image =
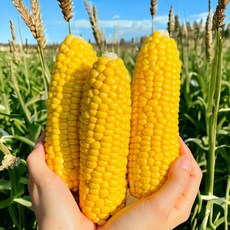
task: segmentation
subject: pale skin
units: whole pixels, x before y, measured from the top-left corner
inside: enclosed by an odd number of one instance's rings
[[[180,157],[174,162],[170,168],[167,180],[164,186],[156,193],[148,197],[135,202],[123,209],[107,221],[105,225],[101,226],[97,226],[86,217],[80,210],[72,194],[64,182],[51,171],[45,162],[45,156],[43,143],[44,139],[44,134],[39,140],[34,149],[28,157],[27,162],[30,174],[28,187],[32,200],[33,207],[38,221],[40,230],[64,229],[73,230],[125,230],[170,230],[174,228],[187,220],[189,216],[201,182],[202,173],[191,152],[182,139],[179,140],[180,144]]]

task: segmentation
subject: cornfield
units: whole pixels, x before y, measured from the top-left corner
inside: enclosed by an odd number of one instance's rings
[[[179,122],[180,135],[188,145],[202,170],[203,176],[200,188],[189,219],[175,229],[182,229],[202,230],[209,229],[229,229],[230,223],[230,120],[230,24],[226,24],[219,19],[224,19],[223,15],[218,17],[218,7],[214,15],[209,14],[206,22],[181,23],[177,15],[173,15],[173,6],[169,11],[168,33],[177,41],[183,65],[181,76],[180,123]],[[12,39],[9,43],[9,51],[0,51],[0,161],[2,165],[0,169],[0,229],[34,229],[38,228],[27,186],[28,182],[28,171],[26,163],[26,159],[39,137],[44,132],[47,115],[47,99],[50,77],[55,60],[55,56],[57,52],[57,46],[46,45],[38,1],[32,1],[32,14],[28,13],[22,1],[13,1],[13,3],[30,29],[37,42],[37,46],[16,43],[13,21],[11,25]],[[105,50],[116,51],[123,60],[127,68],[132,76],[140,45],[129,42],[112,45],[106,44],[105,37],[98,27],[96,7],[91,10],[86,0],[85,2],[96,43],[94,45],[99,54]],[[60,3],[64,1],[59,2],[71,33],[70,20],[72,16],[72,8]],[[153,22],[154,26],[154,15],[158,12],[152,9]]]

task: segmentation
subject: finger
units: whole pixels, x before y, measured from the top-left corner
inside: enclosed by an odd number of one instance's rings
[[[202,172],[200,168],[193,155],[188,147],[180,137],[179,143],[180,141],[180,155],[186,155],[191,157],[192,163],[191,177],[194,178],[195,178],[196,182],[196,188],[198,184],[198,187],[202,178]]]
[[[170,215],[169,219],[174,220],[178,220],[175,222],[175,226],[185,221],[186,221],[189,216],[194,202],[197,195],[202,177],[202,172],[200,168],[186,144],[184,143],[182,139],[180,139],[180,155],[185,156],[189,156],[191,157],[192,167],[188,181],[187,185],[184,190],[178,198],[178,199],[175,203],[175,205],[170,214]]]
[[[45,132],[43,132],[41,136],[39,138],[37,142],[38,143],[44,143],[45,136]]]
[[[29,155],[26,160],[31,179],[32,182],[39,186],[42,183],[47,183],[52,179],[52,177],[56,175],[50,170],[45,161],[45,155],[44,146],[42,142],[42,137],[39,142],[35,145],[35,147],[31,153]]]
[[[186,210],[191,209],[197,195],[201,181],[202,177],[202,172],[195,160],[192,160],[192,168],[188,182],[189,186],[186,187],[177,203],[176,202],[175,208],[179,210]]]
[[[163,186],[158,192],[152,195],[152,197],[155,207],[156,205],[159,209],[163,208],[164,210],[166,207],[169,212],[175,205],[175,204],[181,195],[184,191],[188,184],[189,179],[192,168],[192,161],[190,156],[184,155],[177,159],[171,167],[168,176],[166,183]]]
[[[45,153],[44,149],[40,149],[40,151],[35,151],[38,147],[39,149],[41,145],[42,147],[44,143],[45,133],[44,131],[41,136],[39,138],[36,144],[35,144],[34,148],[30,154],[28,155],[27,159],[27,161],[29,157],[29,162],[31,157],[33,157],[31,158],[35,157],[42,160],[45,160]]]
[[[180,151],[182,155],[184,154],[190,156],[192,161],[192,169],[190,175],[190,181],[191,187],[192,187],[195,189],[187,188],[184,193],[192,196],[196,195],[197,192],[199,188],[202,177],[202,172],[198,164],[193,156],[193,155],[188,147],[183,141],[180,137]],[[193,190],[193,194],[192,192]]]
[[[171,212],[175,205],[176,201],[183,191],[187,184],[191,169],[191,160],[189,156],[181,156],[174,164],[171,168],[168,179],[166,183],[159,191],[152,195],[146,198],[137,201],[126,207],[119,212],[112,218],[110,219],[102,229],[151,229],[156,223],[160,223],[164,220],[167,220]],[[132,220],[130,223],[127,219]],[[114,225],[116,227],[110,227]],[[143,219],[145,220],[143,223]]]
[[[40,145],[42,145],[44,141],[45,133],[44,131],[41,136],[39,138],[36,144],[35,145],[33,150],[29,155],[26,160],[27,162],[28,169],[30,173],[29,176],[28,185],[28,189],[31,195],[35,193],[33,192],[38,189],[37,188],[36,185],[34,181],[34,177],[31,175],[33,172],[34,162],[42,160],[43,162],[45,159],[45,157],[43,151],[38,151],[35,149],[40,148]]]
[[[193,156],[190,150],[181,137],[179,137],[179,141],[180,145],[179,154],[180,156],[184,155],[188,155],[192,157],[193,157]]]
[[[39,172],[43,170],[47,166],[45,162],[45,155],[44,144],[43,146],[45,136],[45,132],[43,132],[43,133],[38,140],[32,151],[29,155],[26,160],[27,161],[27,165],[30,173],[31,174],[36,177],[38,173]]]
[[[189,217],[199,189],[200,182],[202,177],[200,173],[199,172],[197,177],[192,176],[191,178],[190,176],[190,182],[189,180],[188,185],[184,192],[182,193],[178,200],[175,204],[174,208],[171,211],[169,217],[169,221],[171,218],[172,222],[174,219],[174,227],[186,221]]]

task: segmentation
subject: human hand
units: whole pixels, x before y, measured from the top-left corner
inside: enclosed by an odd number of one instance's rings
[[[142,230],[153,229],[170,230],[182,223],[188,218],[198,190],[202,176],[201,171],[190,151],[180,138],[180,153],[181,157],[175,161],[171,168],[165,185],[157,192],[151,196],[135,202],[123,209],[115,215],[103,226],[99,226],[97,230],[108,230],[131,229]],[[43,144],[44,136],[42,136],[34,149],[27,159],[27,162],[30,174],[29,181],[29,189],[35,213],[38,220],[40,229],[96,229],[96,225],[94,224],[81,213],[77,204],[68,188],[63,181],[52,172],[45,163],[45,157]]]
[[[29,171],[29,181],[28,188],[30,193],[35,214],[38,220],[39,228],[41,230],[53,230],[60,229],[67,230],[65,229],[72,230],[78,229],[91,230],[96,229],[95,224],[85,217],[81,212],[72,194],[65,183],[49,169],[45,161],[45,155],[43,143],[44,141],[44,134],[43,134],[36,145],[34,149],[27,158],[27,164]]]
[[[98,230],[121,230],[125,229],[140,230],[170,230],[174,228],[187,220],[189,216],[195,199],[198,192],[200,183],[202,178],[202,172],[186,144],[180,138],[180,157],[174,162],[169,171],[167,181],[161,189],[152,195],[137,201],[126,207],[115,215],[103,226],[98,228]]]

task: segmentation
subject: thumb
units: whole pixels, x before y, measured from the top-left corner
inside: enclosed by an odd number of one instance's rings
[[[159,198],[154,200],[161,202],[163,197],[164,203],[169,209],[170,210],[174,205],[177,200],[183,192],[187,186],[192,168],[192,161],[191,157],[187,155],[183,155],[176,160],[170,168],[167,180],[163,187],[158,191],[156,195]]]
[[[49,181],[53,178],[55,174],[51,171],[45,161],[45,152],[43,143],[44,141],[44,135],[42,135],[40,139],[38,141],[33,150],[26,159],[29,172],[30,176],[30,180],[31,178],[35,184],[40,185],[41,183],[44,184],[46,180]],[[42,177],[42,181],[41,179]]]
[[[169,172],[167,181],[160,190],[148,197],[139,200],[131,204],[120,211],[113,216],[100,230],[105,229],[152,229],[153,226],[161,226],[161,229],[170,229],[165,227],[165,226],[171,223],[164,222],[165,220],[174,206],[177,200],[183,192],[187,185],[189,180],[190,173],[192,168],[192,164],[191,159],[188,155],[183,155],[177,159],[171,167]],[[143,219],[145,220],[143,223]]]

